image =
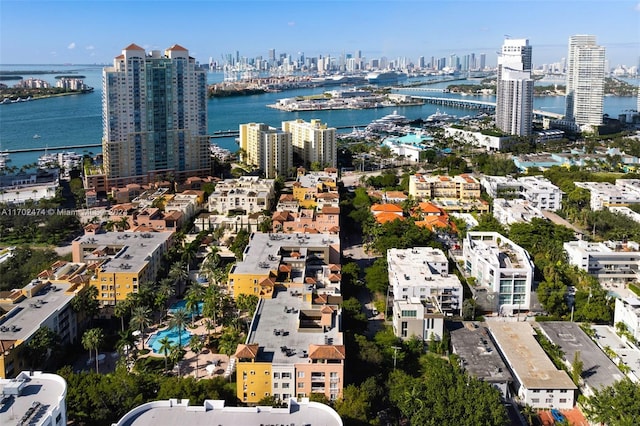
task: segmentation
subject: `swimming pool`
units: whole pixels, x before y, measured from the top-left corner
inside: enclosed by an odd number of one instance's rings
[[[180,310],[184,310],[190,317],[191,313],[191,312],[187,310],[186,306],[187,304],[186,300],[183,299],[178,301],[174,303],[169,307],[168,312],[170,314],[172,314]],[[202,313],[203,306],[203,302],[199,302],[197,305],[198,307],[196,312],[196,315],[201,315]]]
[[[190,339],[192,334],[185,329],[180,333],[178,329],[174,327],[175,328],[171,328],[159,331],[151,335],[148,341],[148,347],[152,349],[154,353],[160,353],[160,349],[162,345],[160,342],[164,337],[168,337],[172,345],[176,345],[180,343],[180,340],[183,347],[187,345]],[[181,333],[181,339],[180,339],[180,335]]]

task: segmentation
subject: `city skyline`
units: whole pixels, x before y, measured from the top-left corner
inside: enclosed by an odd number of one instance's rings
[[[322,55],[337,56],[358,51],[367,59],[405,57],[417,64],[420,56],[447,57],[451,55],[487,54],[487,65],[495,66],[496,56],[505,37],[529,39],[534,49],[533,62],[535,66],[558,61],[566,56],[568,37],[575,34],[594,34],[605,49],[610,67],[620,65],[637,66],[640,53],[640,2],[627,0],[605,2],[582,0],[547,1],[511,0],[482,2],[430,0],[424,1],[296,1],[187,1],[183,2],[138,0],[129,2],[98,0],[85,2],[69,1],[32,1],[2,0],[0,19],[0,64],[64,64],[110,63],[113,53],[136,41],[146,50],[163,49],[176,43],[187,47],[199,63],[207,63],[210,57],[219,63],[224,55],[238,51],[242,57],[267,57],[271,49],[294,56],[303,53],[308,57]],[[182,25],[160,24],[168,17]]]

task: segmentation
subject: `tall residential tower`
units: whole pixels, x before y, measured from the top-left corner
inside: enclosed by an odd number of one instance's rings
[[[574,121],[581,129],[597,127],[603,123],[603,106],[605,63],[605,51],[604,47],[596,45],[596,37],[592,35],[574,35],[569,38],[567,72],[566,95],[566,119]]]
[[[523,136],[531,135],[533,112],[533,81],[531,77],[532,63],[532,49],[527,39],[506,39],[498,58],[496,113],[496,126],[501,130],[509,134]]]
[[[188,50],[178,45],[172,46],[162,54],[158,51],[153,51],[148,55],[142,47],[132,44],[114,59],[113,67],[106,67],[103,71],[103,140],[104,166],[108,188],[123,186],[130,183],[148,183],[160,179],[174,178],[179,181],[191,176],[206,176],[210,170],[210,150],[207,132],[207,93],[206,70],[199,69],[194,58],[190,57]]]

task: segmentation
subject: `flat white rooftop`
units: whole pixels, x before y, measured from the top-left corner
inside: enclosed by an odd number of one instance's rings
[[[48,419],[52,410],[60,405],[66,397],[67,387],[65,380],[57,375],[38,372],[22,372],[14,379],[0,379],[0,400],[0,425],[17,425],[23,419],[27,419],[26,425],[41,425],[44,420]]]
[[[530,389],[576,389],[576,387],[565,371],[557,369],[534,337],[535,333],[531,325],[527,322],[509,322],[497,320],[487,321],[488,327],[501,352],[514,373],[525,388]]]
[[[139,406],[123,417],[115,426],[180,426],[184,425],[195,426],[285,425],[290,426],[342,426],[342,421],[336,412],[331,408],[323,404],[312,402],[304,399],[300,402],[291,399],[288,408],[256,407],[224,407],[224,401],[205,400],[204,406],[188,406],[188,401],[184,400],[179,402],[177,400],[159,401]]]

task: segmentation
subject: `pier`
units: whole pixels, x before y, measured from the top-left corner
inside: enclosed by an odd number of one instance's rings
[[[412,98],[416,98],[424,100],[427,103],[465,109],[495,110],[496,104],[495,102],[462,99],[458,98],[435,97],[423,96],[412,96]],[[534,110],[533,112],[534,116],[543,117],[554,119],[560,119],[565,115],[541,110]]]

